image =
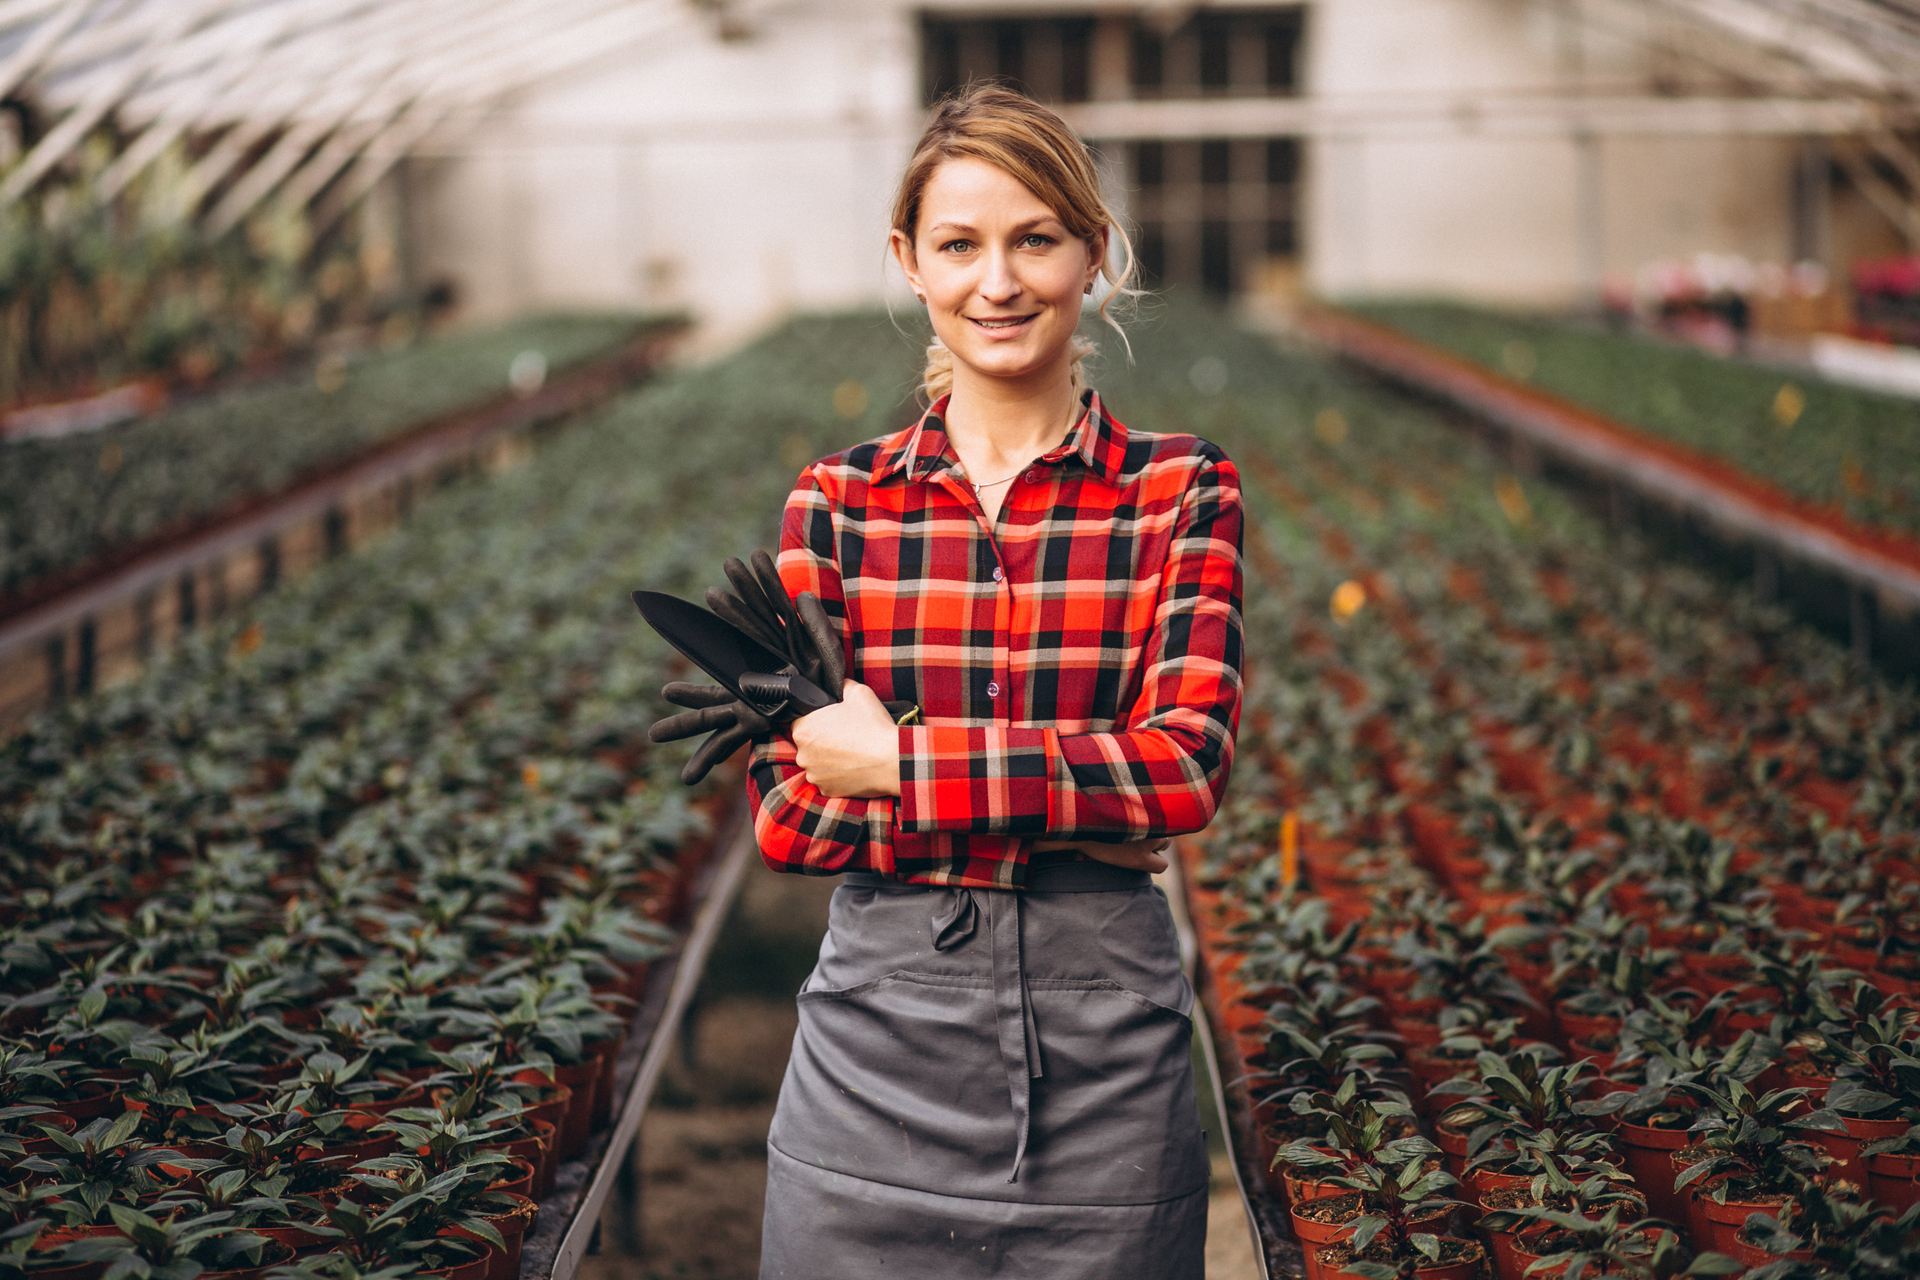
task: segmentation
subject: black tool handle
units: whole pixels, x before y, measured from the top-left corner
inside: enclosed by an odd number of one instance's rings
[[[785,704],[791,698],[791,688],[788,675],[772,675],[755,672],[745,672],[737,679],[741,692],[747,700],[763,711],[771,713]]]

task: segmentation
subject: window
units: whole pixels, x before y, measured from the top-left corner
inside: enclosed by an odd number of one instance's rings
[[[970,82],[1001,81],[1044,102],[1081,102],[1090,98],[1092,76],[1091,61],[1095,19],[1089,16],[1030,19],[967,19],[927,16],[922,23],[922,65],[923,101],[929,106]]]
[[[1097,99],[1178,100],[1289,96],[1299,92],[1304,7],[1093,10],[1026,17],[1010,1],[998,16],[929,13],[922,18],[923,91],[928,105],[969,82],[999,80],[1048,103],[1077,104]],[[1151,286],[1196,289],[1221,297],[1244,289],[1262,276],[1264,259],[1298,256],[1297,192],[1301,165],[1300,142],[1291,137],[1144,139],[1115,140],[1106,150],[1126,198],[1142,275]]]

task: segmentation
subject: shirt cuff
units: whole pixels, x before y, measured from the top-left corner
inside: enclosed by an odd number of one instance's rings
[[[901,794],[896,813],[897,830],[915,833],[948,832],[1040,836],[1048,831],[1054,757],[1058,754],[1057,731],[1043,728],[914,725],[899,728]]]

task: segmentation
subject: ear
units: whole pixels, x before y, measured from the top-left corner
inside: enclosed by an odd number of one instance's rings
[[[926,291],[917,271],[917,258],[912,240],[897,227],[889,231],[889,249],[911,288],[924,302]]]
[[[1098,278],[1105,263],[1109,249],[1111,227],[1104,227],[1095,235],[1087,239],[1089,262],[1083,292],[1090,294],[1094,284]]]

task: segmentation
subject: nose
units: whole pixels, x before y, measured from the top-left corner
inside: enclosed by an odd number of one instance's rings
[[[995,246],[987,250],[979,290],[982,300],[994,305],[1005,305],[1022,293],[1022,286],[1015,273],[1012,257],[1003,247]]]

